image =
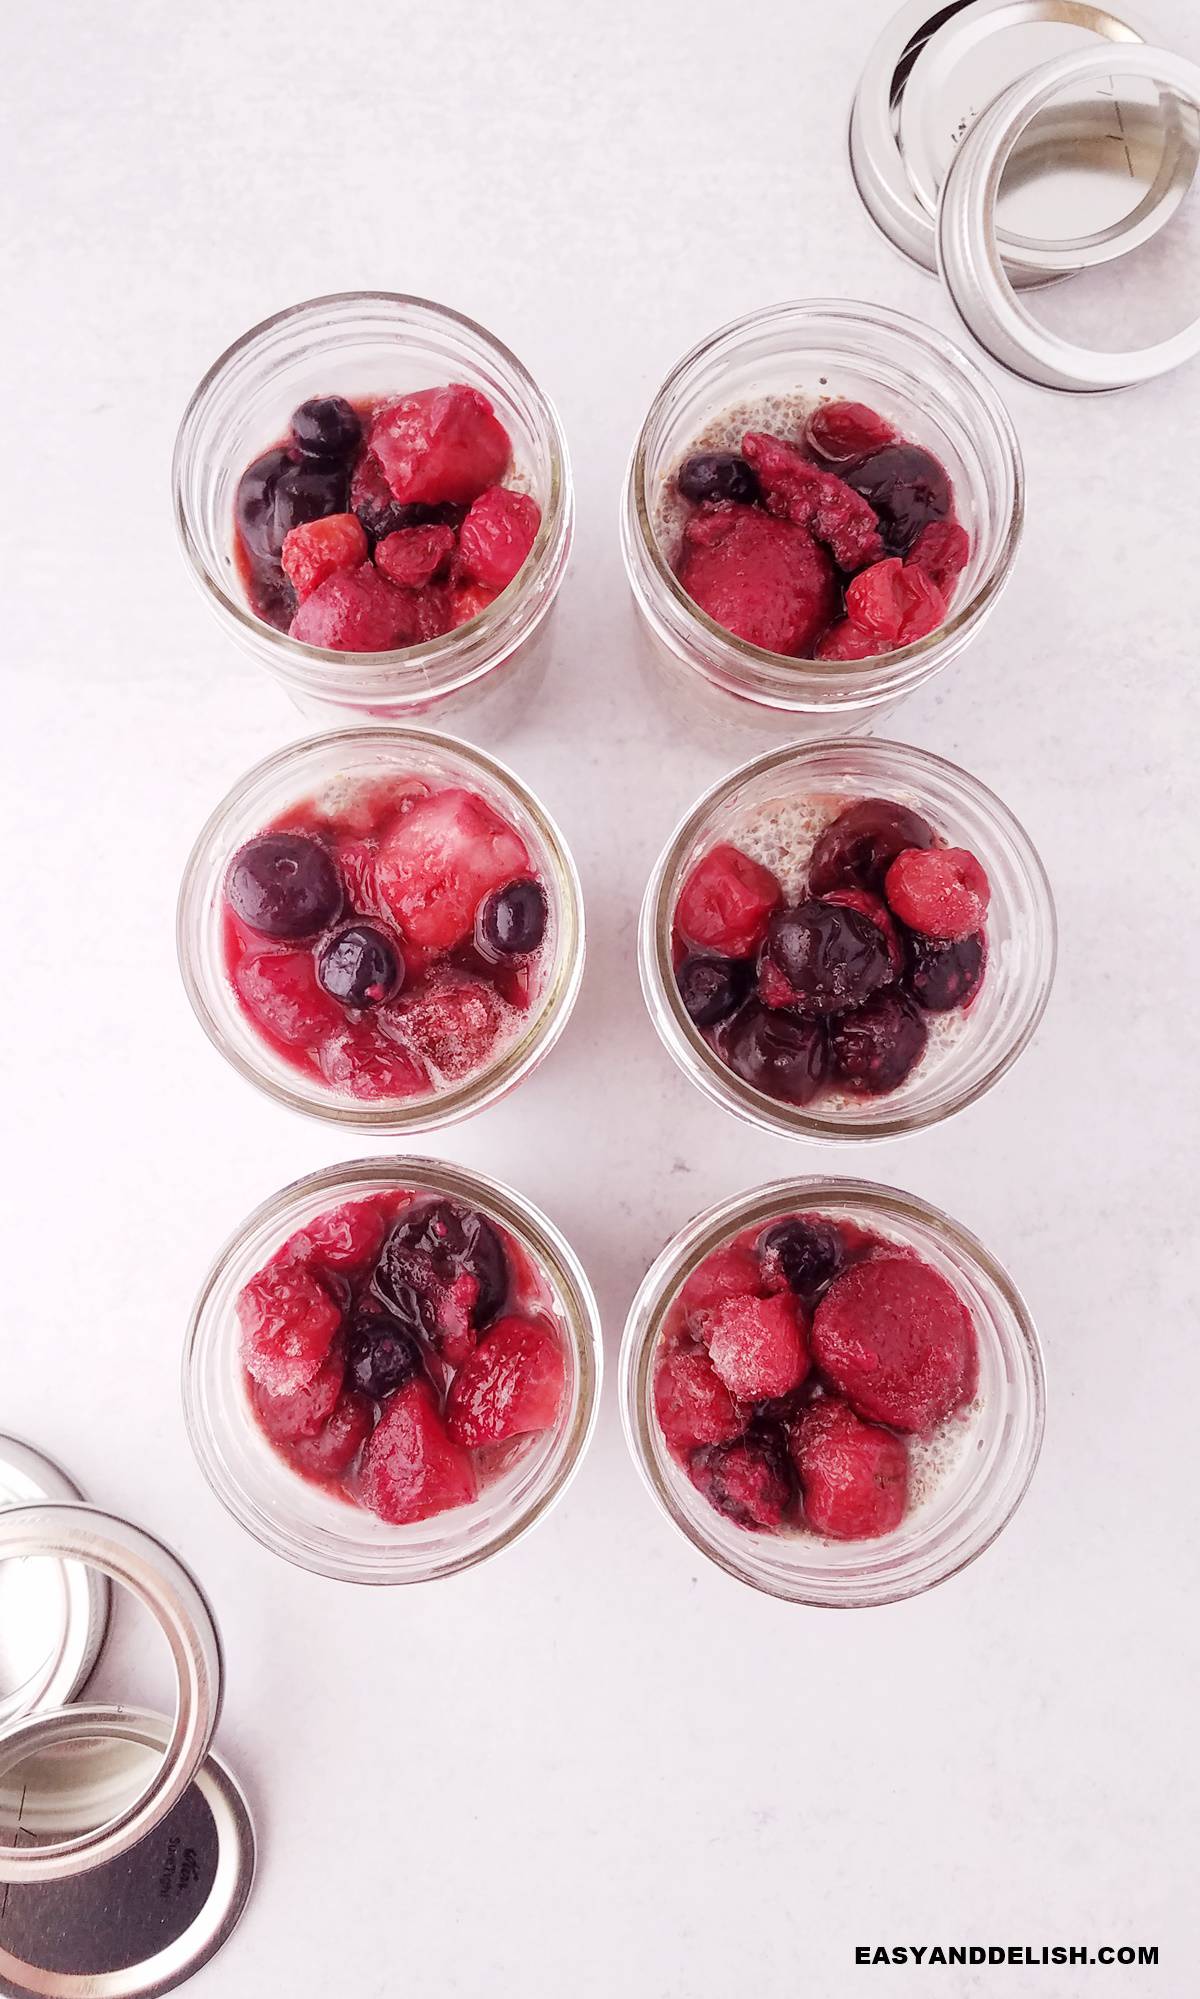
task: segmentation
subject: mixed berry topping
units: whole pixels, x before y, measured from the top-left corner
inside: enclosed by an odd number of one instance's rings
[[[726,1066],[752,1087],[785,1103],[806,1106],[828,1090],[878,1097],[899,1088],[921,1063],[929,1044],[930,1018],[967,1008],[980,991],[985,971],[989,879],[974,854],[947,845],[925,818],[910,807],[885,799],[862,799],[847,806],[820,829],[807,854],[785,855],[789,880],[799,892],[788,898],[777,874],[730,841],[720,841],[691,866],[676,900],[672,940],[676,982],[685,1011]]]
[[[970,557],[970,538],[955,517],[952,484],[943,466],[929,452],[900,438],[888,420],[859,402],[829,400],[810,413],[798,439],[748,430],[738,451],[700,449],[683,459],[673,484],[687,510],[673,563],[679,581],[701,610],[735,636],[763,649],[793,658],[857,660],[886,654],[926,636],[944,622],[957,579]]]
[[[481,795],[458,785],[437,789],[419,778],[371,780],[327,806],[319,800],[304,801],[242,847],[229,864],[224,883],[224,956],[233,990],[257,1033],[293,1067],[345,1094],[371,1101],[416,1099],[466,1079],[492,1062],[516,1035],[543,987],[549,903],[522,837]]]
[[[914,1499],[913,1449],[918,1440],[935,1440],[973,1400],[978,1380],[977,1335],[968,1308],[948,1281],[909,1249],[830,1216],[797,1213],[744,1233],[712,1252],[689,1276],[669,1312],[654,1361],[654,1413],[668,1449],[712,1507],[743,1529],[809,1533],[833,1540],[872,1540],[897,1529]]]
[[[565,1400],[567,1375],[564,1346],[545,1285],[520,1247],[485,1216],[455,1201],[401,1192],[340,1205],[290,1237],[238,1296],[240,1349],[251,1406],[266,1436],[292,1469],[395,1524],[412,1523],[468,1502],[509,1464],[515,1441],[554,1429]]]
[[[511,439],[485,395],[460,383],[356,405],[339,396],[312,398],[293,412],[288,439],[259,456],[242,474],[234,504],[237,562],[251,606],[259,618],[305,643],[341,651],[371,652],[403,648],[446,634],[477,616],[514,580],[529,555],[540,526],[540,507],[532,497],[504,483],[512,474]]]

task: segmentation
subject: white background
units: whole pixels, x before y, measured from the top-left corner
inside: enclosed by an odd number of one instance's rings
[[[722,765],[669,733],[641,694],[614,521],[625,455],[666,368],[707,329],[782,296],[877,298],[954,331],[949,302],[874,235],[847,177],[844,124],[856,72],[889,5],[614,1],[357,7],[193,4],[23,8],[4,61],[4,202],[14,254],[0,398],[5,649],[0,1050],[5,1140],[0,1424],[52,1450],[102,1503],[149,1525],[185,1553],[216,1602],[229,1657],[222,1745],[250,1791],[262,1836],[260,1880],[239,1934],[201,1978],[213,1999],[258,1993],[677,1999],[700,1995],[1183,1994],[1195,1980],[1194,1823],[1186,1799],[1197,1655],[1194,1145],[1197,791],[1188,740],[1196,667],[1197,372],[1115,399],[1060,398],[1003,379],[1028,460],[1030,517],[1014,583],[980,641],[889,726],[978,772],[1027,822],[1057,889],[1063,931],[1059,984],[1036,1044],[990,1098],[937,1131],[851,1155],[763,1137],[705,1103],[674,1069],[645,1019],[634,970],[634,915],[647,870],[676,817]],[[863,1170],[945,1204],[1009,1263],[1044,1333],[1052,1394],[1044,1458],[1027,1503],[995,1549],[954,1583],[902,1608],[837,1616],[787,1608],[737,1585],[698,1558],[654,1510],[625,1454],[609,1380],[595,1449],[561,1510],[516,1550],[455,1583],[362,1593],[289,1570],[225,1517],[189,1458],[176,1389],[181,1332],[209,1257],[253,1204],[298,1174],[370,1148],[257,1096],[212,1051],[188,1012],[173,961],[173,901],[183,858],[206,811],[246,766],[304,728],[277,688],[222,636],[189,585],[172,539],[167,471],[178,414],[210,359],[257,318],[305,296],[359,285],[409,290],[457,305],[509,341],[561,406],[578,480],[578,535],[543,701],[502,749],[560,817],[583,870],[592,952],[579,1012],[553,1059],[506,1104],[436,1140],[444,1155],[500,1174],[547,1208],[576,1244],[601,1296],[611,1362],[634,1285],[665,1239],[701,1205],[788,1170]],[[859,1971],[858,1942],[1158,1943],[1159,1971]],[[165,1696],[165,1673],[128,1634],[101,1678],[105,1693]],[[1195,56],[1190,10],[1164,3],[1137,16]]]

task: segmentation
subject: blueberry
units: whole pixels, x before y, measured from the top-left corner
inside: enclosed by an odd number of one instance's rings
[[[488,896],[478,910],[476,926],[476,945],[487,955],[513,956],[527,954],[537,949],[543,940],[548,914],[547,898],[541,884],[533,879],[525,878],[513,882]]]
[[[718,1049],[730,1068],[747,1083],[773,1097],[797,1105],[807,1104],[818,1094],[829,1074],[829,1053],[825,1022],[763,1007],[758,1001],[751,1001],[723,1028]]]
[[[445,1199],[410,1213],[397,1223],[384,1246],[374,1278],[374,1288],[391,1310],[405,1291],[415,1290],[427,1298],[453,1283],[462,1273],[473,1277],[479,1287],[471,1315],[475,1327],[485,1326],[501,1311],[509,1291],[508,1263],[500,1237],[492,1224],[475,1211]]]
[[[948,1011],[964,1006],[974,995],[981,981],[985,957],[985,940],[982,933],[974,933],[959,939],[936,939],[913,933],[909,937],[908,982],[914,997],[925,1010],[939,1012]]]
[[[932,826],[916,811],[888,800],[868,798],[851,805],[826,827],[814,844],[809,873],[809,892],[819,897],[844,888],[859,888],[878,895],[887,869],[902,850],[931,848],[936,837]]]
[[[896,991],[880,993],[865,1006],[843,1015],[832,1024],[830,1040],[833,1069],[836,1079],[855,1092],[877,1095],[892,1091],[907,1078],[925,1051],[928,1031],[918,1006],[906,995]]]
[[[292,439],[297,449],[307,458],[347,460],[361,441],[362,425],[356,412],[346,399],[335,396],[308,400],[297,408],[291,419]]]
[[[877,989],[891,982],[893,971],[884,934],[874,920],[849,907],[814,900],[775,913],[770,920],[764,952],[792,989],[798,1009],[827,1015],[866,1002]]]
[[[728,1017],[747,996],[753,981],[753,965],[749,960],[724,958],[717,956],[694,955],[685,959],[677,968],[676,979],[684,1007],[693,1021],[700,1027],[711,1026]]]
[[[744,504],[753,504],[761,498],[761,490],[757,476],[745,459],[731,452],[695,453],[685,461],[677,476],[678,489],[683,497],[696,504],[714,501],[731,501]]]
[[[419,1335],[420,1320],[402,1321],[398,1316],[368,1315],[356,1322],[346,1339],[347,1385],[362,1391],[376,1401],[380,1401],[423,1373],[424,1364]]]
[[[875,452],[858,465],[843,471],[844,480],[867,500],[877,514],[887,554],[906,556],[921,529],[931,521],[947,518],[953,501],[949,475],[934,456],[916,445],[897,442]]]
[[[248,842],[233,858],[226,881],[226,896],[236,916],[255,933],[272,938],[300,939],[313,936],[336,920],[342,908],[343,892],[336,865],[328,850],[315,837],[284,832],[264,834]]]
[[[842,1236],[835,1224],[818,1218],[794,1217],[769,1227],[757,1243],[758,1255],[768,1276],[776,1265],[791,1290],[809,1305],[842,1269],[846,1254]]]
[[[329,995],[346,1007],[366,1009],[394,996],[402,984],[405,970],[403,960],[393,943],[383,931],[368,923],[356,923],[337,933],[324,944],[318,956],[317,971],[319,982]]]

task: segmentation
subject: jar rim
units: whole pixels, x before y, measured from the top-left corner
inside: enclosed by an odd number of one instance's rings
[[[244,1079],[293,1110],[349,1128],[410,1135],[436,1130],[486,1107],[522,1080],[555,1045],[571,1017],[582,981],[586,944],[582,888],[573,855],[554,818],[509,766],[475,745],[444,733],[403,724],[380,723],[321,732],[276,750],[244,772],[213,809],[195,839],[182,875],[176,911],[177,959],[188,1000],[209,1041]],[[555,877],[557,960],[554,976],[524,1032],[478,1072],[425,1098],[373,1102],[339,1098],[334,1092],[308,1094],[273,1074],[229,1037],[211,1002],[197,947],[217,884],[209,861],[229,819],[255,789],[293,770],[299,773],[322,752],[342,746],[348,750],[387,746],[400,751],[410,742],[422,751],[447,754],[475,769],[528,816]],[[258,1037],[248,1027],[245,1040],[258,1051]],[[224,844],[221,877],[233,850]]]

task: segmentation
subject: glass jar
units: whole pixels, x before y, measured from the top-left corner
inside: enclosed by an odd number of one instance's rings
[[[928,752],[894,742],[852,738],[770,751],[740,767],[705,793],[669,840],[649,880],[639,922],[639,966],[644,996],[655,1027],[678,1066],[711,1099],[760,1127],[792,1138],[856,1141],[896,1137],[935,1123],[972,1103],[1001,1077],[1026,1047],[1045,1010],[1054,977],[1057,937],[1054,903],[1044,868],[1026,832],[999,798],[971,774]],[[684,1009],[673,969],[672,928],[680,888],[695,862],[721,840],[735,844],[746,820],[806,799],[850,802],[876,796],[915,808],[950,845],[966,848],[981,862],[991,882],[985,977],[969,1007],[939,1016],[925,1055],[899,1089],[880,1096],[827,1095],[803,1107],[775,1099],[745,1082],[721,1061]]]
[[[295,305],[252,328],[215,362],[198,385],[183,416],[175,447],[172,484],[177,528],[188,569],[225,630],[282,684],[301,711],[325,723],[373,718],[465,726],[492,736],[524,710],[545,661],[543,626],[565,574],[572,536],[573,498],[566,443],[557,414],[526,369],[509,350],[476,323],[440,305],[395,293],[341,293]],[[466,384],[487,395],[513,440],[514,464],[543,513],[532,551],[513,584],[476,618],[451,633],[398,651],[347,654],[303,643],[261,621],[250,608],[234,559],[234,503],[240,476],[254,459],[286,435],[291,412],[309,397],[383,398],[452,381]]]
[[[182,879],[177,916],[177,947],[184,984],[195,1014],[215,1047],[247,1079],[290,1107],[346,1126],[412,1135],[460,1120],[503,1096],[536,1067],[555,1044],[570,1018],[582,979],[585,946],[582,895],[571,851],[544,807],[508,768],[468,744],[430,732],[385,726],[327,733],[286,747],[247,771],[215,809],[196,841]],[[336,786],[366,784],[388,774],[471,788],[517,829],[545,888],[548,910],[542,990],[524,1018],[524,1030],[480,1070],[424,1098],[364,1100],[339,1092],[317,1072],[296,1068],[259,1033],[240,1003],[226,968],[224,949],[224,883],[230,859],[243,844],[300,801]]]
[[[187,1331],[183,1364],[183,1405],[189,1437],[205,1477],[229,1512],[264,1546],[299,1566],[338,1580],[376,1584],[411,1583],[456,1573],[509,1547],[561,1499],[588,1449],[596,1418],[602,1366],[601,1330],[594,1296],[579,1259],[554,1225],[529,1202],[496,1180],[426,1157],[397,1157],[338,1164],[290,1185],[255,1209],[222,1249],[204,1282]],[[411,1525],[396,1526],[292,1471],[270,1443],[253,1415],[240,1356],[236,1302],[239,1291],[292,1234],[333,1206],[398,1190],[438,1196],[468,1204],[511,1236],[545,1281],[567,1359],[567,1390],[556,1428],[531,1438],[474,1502]]]
[[[1045,1421],[1044,1369],[1038,1337],[1025,1304],[1005,1271],[979,1241],[938,1209],[900,1190],[861,1181],[811,1177],[779,1182],[731,1198],[697,1217],[666,1246],[645,1277],[630,1310],[621,1348],[619,1390],[626,1441],[652,1495],[674,1525],[704,1554],[738,1580],[788,1601],[822,1607],[861,1607],[897,1601],[946,1581],[982,1553],[1008,1523],[1025,1493],[1037,1463]],[[954,1286],[974,1318],[979,1350],[979,1388],[970,1408],[958,1421],[966,1427],[936,1480],[893,1532],[871,1542],[828,1541],[806,1532],[759,1533],[736,1525],[705,1500],[668,1450],[653,1408],[654,1360],[667,1314],[683,1283],[709,1254],[732,1237],[797,1211],[829,1215],[912,1249]]]
[[[818,300],[774,305],[734,322],[705,339],[675,366],[653,400],[631,457],[622,502],[620,529],[626,570],[643,630],[642,660],[677,715],[727,747],[731,728],[760,741],[818,738],[873,726],[896,702],[945,667],[978,632],[1009,576],[1023,521],[1023,469],[1017,438],[1005,408],[983,374],[954,343],[903,315],[869,303]],[[946,467],[954,486],[958,518],[971,536],[971,553],[944,623],[926,637],[878,658],[846,663],[784,658],[738,639],[706,615],[677,581],[654,527],[663,486],[709,423],[736,404],[801,395],[818,401],[828,396],[863,401],[890,419],[904,438],[929,449]]]

